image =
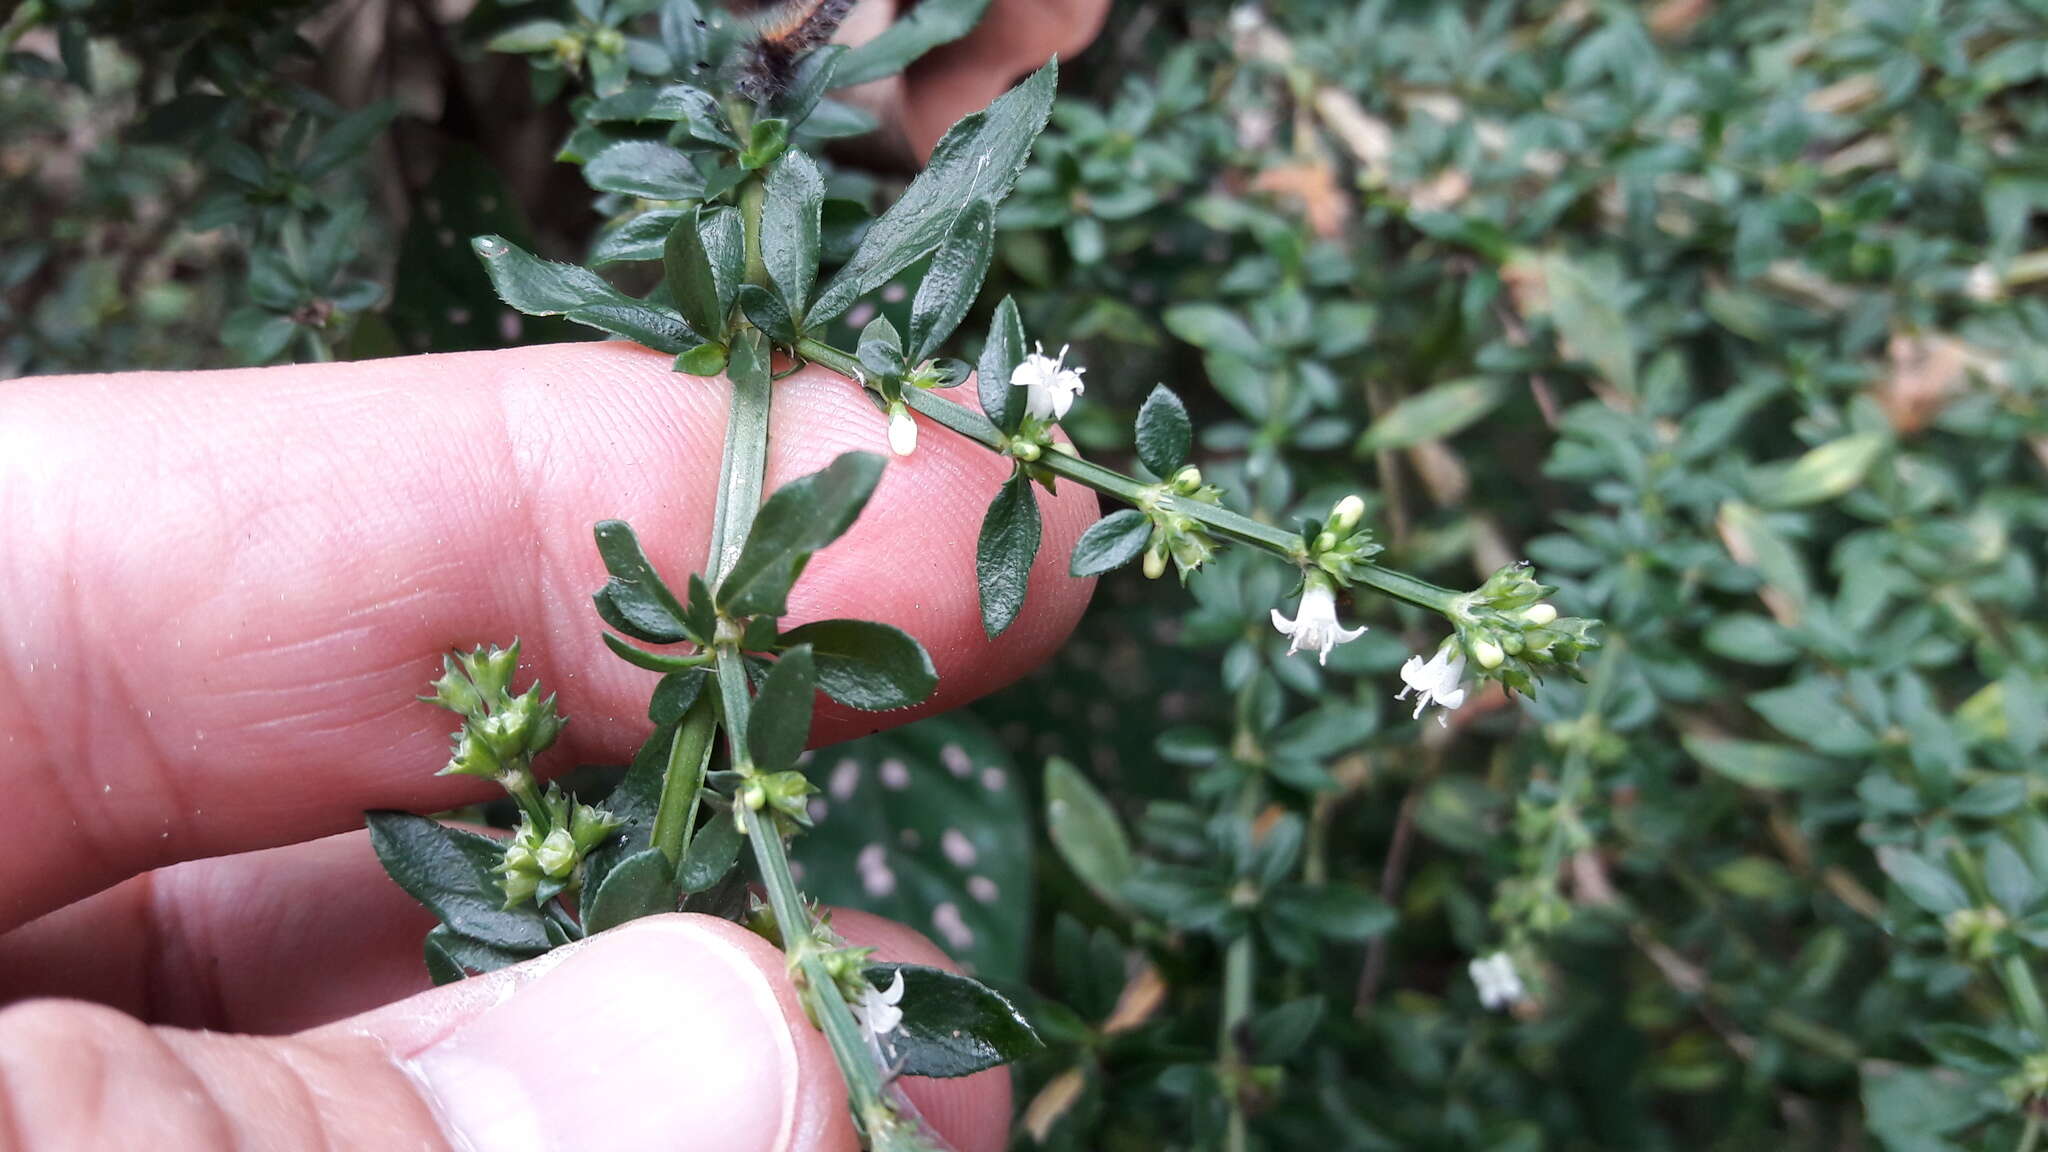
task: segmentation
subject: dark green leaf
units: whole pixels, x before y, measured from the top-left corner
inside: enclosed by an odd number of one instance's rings
[[[816,690],[812,650],[800,643],[785,650],[760,685],[747,726],[746,744],[755,767],[766,774],[792,769],[808,742]]]
[[[837,317],[859,297],[878,288],[941,244],[957,212],[976,201],[999,203],[1011,188],[1049,111],[1057,82],[1057,65],[1050,62],[983,111],[973,113],[956,123],[938,144],[924,170],[867,233],[855,255],[828,284],[806,318],[813,325]],[[845,82],[845,63],[841,63],[841,82]]]
[[[970,978],[926,966],[902,964],[875,964],[865,969],[862,976],[876,989],[887,989],[897,974],[903,976],[902,1017],[899,1029],[883,1040],[886,1047],[905,1075],[932,1077],[959,1077],[1014,1061],[1039,1049],[1043,1044],[1019,1012],[999,994]]]
[[[701,210],[694,209],[677,214],[663,246],[664,269],[670,296],[686,322],[701,336],[716,340],[724,332],[726,314],[716,276],[703,242]]]
[[[811,552],[830,544],[850,526],[869,498],[885,464],[881,455],[849,451],[821,471],[784,485],[766,500],[756,516],[740,554],[717,588],[717,605],[735,615],[781,615],[786,610],[785,597]]]
[[[541,914],[531,903],[504,910],[504,894],[494,870],[503,855],[499,842],[406,812],[373,811],[366,814],[372,847],[392,879],[456,933],[475,941],[524,956],[536,955],[550,946]]]
[[[1005,482],[990,505],[981,527],[977,551],[977,573],[983,628],[991,640],[1007,629],[1021,611],[1027,594],[1030,572],[1041,541],[1041,520],[1034,488],[1029,477],[1020,470]]]
[[[723,812],[714,812],[712,818],[698,830],[691,839],[678,873],[680,886],[683,892],[693,894],[708,891],[732,869],[744,840],[736,821]]]
[[[562,315],[578,322],[631,338],[652,347],[674,354],[701,342],[673,311],[624,295],[592,272],[573,266],[542,260],[494,234],[475,237],[471,245],[482,260],[498,296],[513,308],[531,315]]]
[[[583,168],[584,179],[594,189],[656,200],[672,201],[697,199],[704,194],[704,179],[687,154],[667,145],[650,141],[623,141],[606,148],[591,159]]]
[[[1264,909],[1285,925],[1340,940],[1358,941],[1382,934],[1392,928],[1398,920],[1394,910],[1378,896],[1355,887],[1332,884],[1313,887],[1298,885],[1284,887],[1268,894]]]
[[[1894,846],[1885,846],[1878,850],[1878,862],[1884,871],[1916,905],[1938,917],[1944,917],[1970,905],[1971,901],[1964,887],[1946,871],[1919,854]]]
[[[677,357],[675,369],[679,373],[702,377],[714,377],[724,372],[727,364],[727,349],[718,343],[703,343],[687,350]]]
[[[1025,336],[1017,306],[1011,297],[1005,296],[995,309],[979,360],[977,387],[984,414],[1004,433],[1015,433],[1025,415],[1026,389],[1011,387],[1010,381],[1015,369],[1025,358]]]
[[[1492,378],[1473,378],[1442,383],[1400,401],[1374,421],[1359,438],[1357,451],[1365,453],[1406,448],[1420,443],[1444,439],[1475,423],[1500,404],[1507,393],[1503,384]]]
[[[610,575],[606,586],[593,596],[599,613],[608,623],[629,635],[650,643],[672,643],[692,638],[684,619],[684,609],[646,558],[631,527],[622,520],[604,520],[595,525],[596,545]],[[695,637],[701,643],[709,642],[707,637]]]
[[[819,257],[821,213],[824,196],[824,181],[813,161],[802,152],[788,152],[766,177],[761,226],[762,260],[791,317],[801,322],[815,281]]]
[[[1122,509],[1090,525],[1076,544],[1070,563],[1070,573],[1077,577],[1101,575],[1130,562],[1145,551],[1153,526],[1145,514],[1134,509]]]
[[[379,101],[346,115],[327,130],[299,164],[298,171],[301,178],[308,181],[314,180],[363,155],[376,137],[380,136],[396,112],[396,107],[388,102]]]
[[[1184,406],[1178,396],[1162,384],[1155,387],[1141,406],[1135,428],[1136,449],[1141,462],[1159,478],[1168,480],[1185,463],[1192,441],[1192,428]]]
[[[586,933],[597,933],[631,920],[676,910],[677,893],[673,882],[674,868],[660,849],[648,848],[625,858],[609,870],[581,913]]]
[[[451,983],[475,973],[486,973],[519,963],[528,958],[529,954],[496,947],[461,936],[445,925],[438,925],[425,936],[424,949],[426,964],[431,978],[436,985]]]
[[[807,644],[812,646],[819,689],[842,704],[868,711],[882,711],[912,706],[925,700],[936,686],[938,676],[929,656],[915,639],[891,626],[875,622],[839,619],[814,622],[788,631],[781,640],[788,645]]]
[[[651,697],[648,712],[650,719],[659,726],[677,722],[701,694],[709,675],[703,668],[664,674]]]
[[[759,285],[748,283],[739,287],[739,303],[748,320],[779,345],[787,346],[796,343],[797,331],[794,319],[778,295]]]
[[[976,297],[990,261],[994,243],[993,206],[986,201],[976,201],[961,211],[933,256],[914,297],[910,316],[908,362],[914,365],[930,358],[959,324]]]
[[[1840,762],[1809,754],[1785,745],[1687,735],[1681,738],[1686,751],[1707,768],[1749,787],[1803,789],[1820,787],[1839,782],[1843,774],[1843,766]]]
[[[1070,868],[1100,898],[1116,907],[1124,904],[1122,892],[1134,874],[1135,864],[1128,836],[1107,799],[1075,767],[1063,759],[1053,758],[1047,762],[1045,773],[1046,824],[1049,837]]]

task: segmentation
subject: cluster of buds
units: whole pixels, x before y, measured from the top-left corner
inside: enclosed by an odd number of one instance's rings
[[[1591,634],[1595,620],[1561,616],[1544,598],[1556,590],[1535,580],[1530,565],[1523,562],[1504,566],[1477,589],[1454,600],[1448,613],[1457,629],[1457,641],[1478,667],[1481,678],[1499,680],[1509,691],[1531,693],[1547,669],[1557,668],[1577,678],[1577,663],[1582,654],[1600,645]]]
[[[744,835],[746,826],[741,806],[756,812],[768,810],[783,820],[803,828],[811,828],[812,822],[809,812],[809,797],[819,790],[803,773],[796,771],[784,771],[773,773],[757,773],[748,777],[739,789],[733,817]]]
[[[541,793],[531,767],[535,758],[553,744],[566,724],[551,695],[543,697],[537,682],[517,696],[510,689],[518,663],[519,644],[515,641],[509,648],[485,647],[444,657],[443,674],[431,683],[432,694],[420,698],[462,716],[463,724],[453,732],[451,757],[440,773],[488,778],[499,784],[521,806],[521,825],[506,845],[497,869],[509,907],[529,898],[541,903],[577,884],[582,858],[619,825],[608,812],[572,801],[554,785]]]
[[[1303,538],[1308,541],[1309,564],[1333,577],[1340,585],[1349,586],[1384,548],[1376,542],[1370,529],[1362,526],[1365,504],[1360,496],[1351,494],[1338,501],[1320,525],[1312,521],[1304,525]]]
[[[622,824],[609,811],[574,801],[552,784],[533,809],[523,813],[519,827],[507,843],[497,869],[508,908],[529,899],[542,904],[563,891],[579,889],[583,859]]]
[[[493,646],[444,657],[444,674],[430,684],[433,694],[420,698],[462,716],[465,723],[453,733],[450,759],[440,773],[494,779],[516,795],[532,788],[531,761],[555,742],[567,720],[557,711],[554,696],[541,697],[538,682],[516,697],[510,693],[510,683],[517,666],[519,646],[516,641],[508,650]]]
[[[1363,626],[1345,630],[1336,616],[1336,591],[1341,586],[1348,586],[1357,576],[1359,569],[1381,550],[1369,531],[1360,527],[1365,508],[1363,500],[1354,493],[1337,502],[1321,524],[1311,521],[1304,525],[1302,538],[1308,542],[1308,553],[1296,616],[1289,620],[1276,608],[1270,613],[1274,628],[1290,639],[1289,655],[1305,648],[1316,652],[1320,663],[1326,663],[1329,652],[1338,645],[1355,640],[1367,630]]]
[[[1995,958],[2004,948],[2011,922],[2002,910],[1994,906],[1957,908],[1945,918],[1944,927],[1950,946],[1960,955],[1973,962],[1982,963]]]
[[[1169,479],[1152,490],[1154,495],[1139,503],[1152,522],[1152,532],[1142,559],[1143,572],[1147,578],[1156,579],[1164,574],[1169,558],[1174,563],[1182,583],[1215,554],[1216,542],[1204,524],[1178,509],[1185,503],[1219,505],[1222,494],[1217,486],[1205,483],[1198,468],[1191,465],[1181,468]]]

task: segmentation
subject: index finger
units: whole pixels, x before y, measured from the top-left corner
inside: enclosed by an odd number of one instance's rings
[[[446,754],[447,715],[413,701],[447,648],[523,638],[526,676],[538,675],[572,718],[553,763],[622,762],[650,729],[643,710],[655,676],[606,653],[588,596],[605,578],[588,533],[596,519],[626,518],[671,580],[703,567],[728,402],[724,386],[671,373],[666,357],[610,342],[273,369],[32,379],[0,386],[0,509],[12,539],[0,562],[0,779],[29,818],[0,842],[0,928],[164,863],[297,841],[355,826],[364,807],[446,808],[478,798],[477,782],[432,776]],[[1001,459],[934,429],[912,457],[893,459],[867,509],[846,536],[816,556],[791,598],[791,621],[850,616],[896,624],[923,642],[942,676],[934,700],[919,709],[879,715],[823,709],[813,739],[839,739],[958,704],[1012,680],[1047,656],[1079,618],[1089,584],[1065,577],[1065,558],[1095,509],[1092,494],[1072,486],[1040,499],[1046,533],[1022,618],[996,643],[982,636],[973,567],[980,514],[1007,473]],[[768,487],[819,469],[840,453],[884,444],[883,418],[848,380],[810,368],[776,384]]]

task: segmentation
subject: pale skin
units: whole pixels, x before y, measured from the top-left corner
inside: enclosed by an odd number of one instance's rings
[[[513,969],[430,990],[418,947],[433,918],[384,877],[360,828],[364,808],[442,809],[487,797],[489,785],[432,775],[446,754],[447,715],[413,700],[447,648],[516,638],[572,722],[541,768],[625,760],[650,728],[643,711],[654,678],[605,652],[587,595],[605,579],[588,531],[599,518],[627,518],[672,576],[703,568],[727,402],[723,387],[670,373],[668,359],[614,342],[239,371],[25,379],[0,386],[0,771],[14,816],[0,856],[0,1152],[77,1149],[685,1147],[713,1152],[857,1148],[837,1068],[793,996],[779,949],[727,922],[687,915],[642,921]],[[973,571],[980,514],[1006,474],[999,458],[932,428],[913,457],[893,460],[868,509],[847,535],[817,556],[792,596],[790,622],[847,615],[897,624],[925,644],[942,675],[934,700],[906,713],[860,714],[822,701],[811,742],[826,744],[955,706],[1011,681],[1048,657],[1078,621],[1090,585],[1064,576],[1065,557],[1097,508],[1078,485],[1040,498],[1046,533],[1023,615],[998,642],[982,637]],[[997,0],[983,28],[872,95],[913,153],[1049,55],[1079,52],[1099,28],[1108,0],[1052,4]],[[767,482],[772,489],[852,449],[885,451],[885,420],[848,380],[810,368],[778,385]],[[1012,1100],[1004,1071],[959,1080],[905,1082],[912,1102],[960,1152],[1005,1148]],[[950,964],[917,930],[843,911],[834,926],[885,959]]]

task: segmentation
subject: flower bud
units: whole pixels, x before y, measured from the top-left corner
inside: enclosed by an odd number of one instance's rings
[[[1522,619],[1531,625],[1540,627],[1548,625],[1557,619],[1558,613],[1554,606],[1546,602],[1539,602],[1522,611]]]
[[[487,648],[479,648],[460,657],[462,667],[486,702],[495,701],[504,696],[516,670],[520,645],[516,640],[509,648],[501,649],[494,645]]]
[[[537,891],[539,876],[537,871],[522,870],[512,871],[508,870],[501,874],[500,883],[506,895],[505,908],[510,908],[533,897]]]
[[[1010,448],[1010,454],[1017,459],[1028,463],[1037,461],[1042,456],[1042,449],[1039,444],[1026,440],[1014,440]]]
[[[430,683],[434,695],[421,698],[453,712],[467,716],[482,710],[482,697],[476,688],[460,670],[452,656],[444,656],[444,674]]]
[[[1472,645],[1473,656],[1482,667],[1490,670],[1500,667],[1506,655],[1501,646],[1488,640],[1481,639]]]
[[[470,725],[454,732],[454,745],[449,761],[439,774],[455,774],[489,778],[497,777],[501,770],[501,762],[489,745]]]
[[[1320,553],[1331,551],[1337,547],[1338,539],[1333,532],[1326,530],[1317,534],[1312,543],[1311,552]]]
[[[534,854],[534,860],[542,872],[555,879],[565,878],[575,867],[581,857],[570,831],[565,828],[555,828],[542,842]]]
[[[1143,559],[1143,573],[1149,579],[1157,579],[1164,574],[1167,562],[1167,556],[1164,548],[1156,544],[1148,548]]]
[[[768,799],[766,791],[759,782],[755,781],[747,784],[742,791],[741,799],[747,808],[758,812],[765,807]]]
[[[1175,491],[1183,495],[1191,495],[1202,487],[1202,474],[1197,466],[1189,465],[1179,470],[1172,479],[1172,485]]]
[[[915,452],[918,434],[916,423],[904,406],[899,402],[891,405],[889,411],[888,440],[892,452],[899,456],[909,456]]]
[[[622,821],[607,810],[589,805],[578,803],[574,807],[570,823],[570,834],[579,853],[587,853],[598,845],[613,831],[622,825]]]
[[[1361,497],[1354,493],[1343,498],[1334,506],[1328,521],[1328,528],[1337,533],[1350,533],[1361,521],[1366,507]]]

